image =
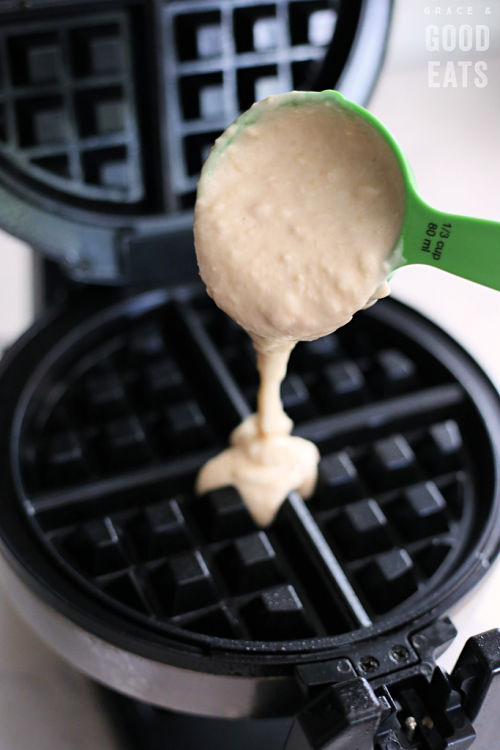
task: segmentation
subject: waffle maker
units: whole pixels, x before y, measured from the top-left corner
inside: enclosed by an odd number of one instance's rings
[[[395,301],[381,302],[334,335],[296,347],[283,388],[284,403],[300,435],[315,440],[322,453],[318,489],[309,504],[292,492],[270,529],[256,529],[234,488],[225,488],[196,499],[192,483],[198,467],[225,444],[229,432],[254,406],[257,384],[252,351],[246,336],[213,306],[196,280],[191,228],[197,174],[212,139],[256,98],[293,88],[337,88],[362,104],[372,87],[383,52],[390,14],[388,0],[193,0],[109,2],[1,0],[0,11],[0,224],[38,249],[39,319],[3,358],[0,379],[0,526],[2,579],[21,613],[47,643],[74,665],[108,688],[101,697],[122,730],[124,746],[144,750],[204,748],[266,748],[350,750],[455,749],[491,750],[496,744],[495,704],[500,700],[500,636],[496,630],[470,639],[450,675],[434,664],[456,633],[446,613],[488,570],[498,551],[500,407],[496,392],[469,356],[429,321]]]

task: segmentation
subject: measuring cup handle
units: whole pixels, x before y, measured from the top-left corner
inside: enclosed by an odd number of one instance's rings
[[[448,214],[435,209],[417,197],[412,203],[405,217],[402,236],[402,254],[403,264],[414,263],[430,265],[500,291],[500,223],[471,217]]]

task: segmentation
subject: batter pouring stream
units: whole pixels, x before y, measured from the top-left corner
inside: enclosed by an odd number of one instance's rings
[[[198,493],[226,485],[236,486],[258,524],[269,525],[288,492],[296,488],[306,499],[312,494],[316,481],[319,452],[314,444],[290,434],[293,425],[282,409],[280,390],[290,354],[297,341],[316,339],[347,323],[355,312],[387,294],[387,262],[400,232],[404,213],[404,188],[397,160],[383,138],[360,118],[327,96],[298,92],[268,98],[252,107],[243,124],[237,120],[218,140],[202,171],[195,210],[195,243],[200,273],[214,302],[250,334],[256,350],[260,382],[256,413],[245,420],[231,435],[229,448],[203,466],[197,480]]]

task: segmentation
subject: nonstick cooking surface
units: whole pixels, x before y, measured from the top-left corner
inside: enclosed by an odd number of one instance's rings
[[[162,208],[173,214],[193,206],[198,172],[213,141],[243,110],[268,94],[321,85],[324,77],[333,85],[345,63],[356,28],[361,3],[320,0],[273,0],[261,5],[252,0],[198,3],[182,0],[165,3],[115,3],[108,9],[78,12],[80,3],[71,0],[59,6],[57,14],[28,20],[22,12],[16,20],[3,19],[0,28],[0,58],[3,66],[0,81],[0,156],[7,159],[7,164],[46,189],[58,190],[83,201],[97,200],[114,205],[119,211],[135,205],[148,213]],[[165,137],[170,169],[166,171],[158,153],[157,141]],[[327,74],[321,69],[338,23],[343,35],[334,45],[327,64]],[[167,122],[158,120],[152,103],[163,99]],[[164,184],[167,205],[160,207],[156,184]],[[165,78],[160,86],[156,78],[164,66]]]
[[[483,533],[494,503],[492,460],[488,432],[466,389],[435,356],[463,357],[447,338],[435,342],[436,329],[403,307],[389,300],[359,315],[344,329],[317,342],[298,344],[282,391],[285,408],[294,420],[296,433],[316,441],[322,454],[317,492],[307,505],[293,492],[270,529],[257,529],[236,491],[228,487],[197,499],[192,489],[196,473],[205,460],[225,445],[229,432],[255,404],[257,381],[253,352],[247,336],[197,290],[144,295],[105,310],[59,339],[34,368],[18,406],[12,441],[12,462],[21,504],[36,535],[56,566],[102,605],[158,631],[175,625],[194,638],[199,634],[237,640],[281,641],[340,635],[397,615],[417,612],[445,598],[442,589],[457,578]]]

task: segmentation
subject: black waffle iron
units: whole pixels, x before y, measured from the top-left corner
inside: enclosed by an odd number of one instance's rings
[[[195,497],[192,484],[199,466],[226,443],[229,431],[254,407],[257,384],[253,354],[247,337],[212,305],[197,280],[190,227],[197,173],[213,138],[255,98],[293,88],[339,87],[351,100],[366,101],[384,49],[390,9],[386,0],[194,0],[107,2],[0,0],[0,222],[41,251],[38,277],[43,315],[3,359],[0,381],[0,494],[1,577],[22,615],[66,660],[111,689],[102,697],[124,730],[124,746],[143,750],[237,748],[378,750],[496,748],[496,705],[500,700],[500,639],[497,630],[470,640],[450,676],[434,663],[456,633],[446,613],[487,572],[498,550],[500,408],[497,394],[473,361],[441,331],[405,306],[388,300],[359,315],[337,334],[297,347],[281,394],[298,434],[316,441],[322,454],[318,487],[309,504],[292,492],[270,529],[257,529],[233,487]]]

